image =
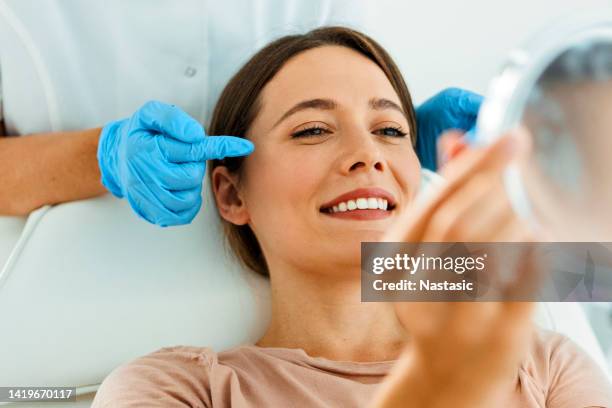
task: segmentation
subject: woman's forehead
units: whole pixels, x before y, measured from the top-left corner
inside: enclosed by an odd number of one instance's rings
[[[302,52],[289,60],[263,89],[260,98],[260,114],[265,115],[267,120],[271,120],[293,106],[303,101],[321,99],[334,101],[339,107],[350,106],[367,108],[372,98],[387,99],[400,104],[399,98],[389,80],[379,66],[370,59],[354,50],[340,46],[325,46]]]

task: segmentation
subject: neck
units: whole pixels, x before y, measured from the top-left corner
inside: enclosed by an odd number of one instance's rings
[[[351,277],[342,279],[336,274],[330,273],[326,274],[306,273],[284,265],[281,273],[271,273],[272,305],[272,319],[267,331],[256,345],[266,347],[301,348],[310,356],[319,357],[341,361],[385,361],[397,359],[406,343],[408,336],[396,317],[392,303],[361,302],[360,274],[359,270],[351,271]]]

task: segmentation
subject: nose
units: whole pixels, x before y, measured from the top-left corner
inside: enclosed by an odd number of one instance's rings
[[[344,145],[345,154],[343,155],[342,170],[346,175],[357,172],[384,171],[385,167],[385,162],[379,145],[375,140],[373,135],[368,132],[360,131],[353,131],[351,135],[346,135]]]

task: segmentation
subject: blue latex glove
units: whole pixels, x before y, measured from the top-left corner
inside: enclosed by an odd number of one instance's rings
[[[416,116],[418,131],[416,151],[423,167],[435,171],[437,167],[437,138],[445,131],[451,129],[459,129],[465,131],[471,131],[475,126],[477,116],[483,97],[475,93],[457,88],[448,88],[430,98],[416,109]]]
[[[206,160],[235,156],[248,155],[254,150],[253,144],[248,140],[230,136],[207,137],[202,126],[194,119],[177,107],[159,102],[152,101],[147,103],[129,118],[109,123],[103,128],[100,137],[97,155],[104,186],[118,198],[126,197],[132,208],[139,216],[152,223],[162,226],[180,225],[190,223],[198,212],[202,203],[202,189]]]

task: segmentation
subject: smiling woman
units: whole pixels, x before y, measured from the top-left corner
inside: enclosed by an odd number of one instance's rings
[[[424,207],[412,206],[419,187],[421,168],[413,147],[417,138],[414,112],[408,89],[390,56],[371,38],[347,28],[333,27],[278,39],[256,54],[228,83],[216,107],[209,133],[215,135],[239,135],[253,141],[256,150],[246,158],[231,158],[211,163],[210,181],[229,244],[248,267],[271,278],[272,318],[263,337],[254,345],[241,346],[217,353],[209,348],[181,346],[162,349],[117,368],[100,387],[93,406],[124,407],[150,406],[235,407],[454,407],[567,407],[612,406],[609,384],[593,362],[571,342],[557,334],[531,331],[530,304],[393,302],[361,302],[361,241],[385,241],[519,241],[528,236],[504,194],[503,169],[515,150],[507,137],[487,149],[465,153],[446,185]]]
[[[375,187],[379,181],[366,174],[349,181],[338,173],[336,162],[343,157],[342,151],[354,152],[353,144],[361,144],[363,149],[370,149],[373,142],[392,150],[405,168],[403,172],[410,171],[409,184],[402,186],[414,193],[418,183],[419,164],[413,150],[417,138],[415,114],[409,91],[399,70],[390,56],[378,43],[361,33],[342,27],[331,27],[311,31],[307,34],[284,37],[270,44],[255,55],[229,82],[217,103],[208,132],[212,135],[244,135],[255,142],[257,151],[254,155],[260,169],[267,164],[275,164],[280,175],[303,174],[300,185],[304,187],[308,181],[316,182],[309,176],[319,171],[331,185],[334,177],[339,177],[347,192],[340,197],[315,197],[322,202],[316,209],[330,216],[365,220],[386,218],[395,209],[397,200],[392,193],[398,194],[400,186]],[[222,221],[229,244],[246,266],[263,275],[268,275],[268,268],[261,249],[263,235],[256,239],[250,224],[230,221],[224,215]],[[222,165],[237,183],[241,181],[244,157],[213,161],[211,170]],[[288,179],[282,184],[285,205],[290,205],[291,190],[298,194],[294,181]],[[296,155],[289,168],[282,169],[284,161],[273,159]],[[289,226],[284,219],[272,241]],[[369,208],[367,199],[375,199],[380,208]],[[378,135],[376,143],[364,135]],[[371,163],[350,163],[357,168]],[[258,191],[263,192],[264,182],[258,182]],[[327,159],[328,169],[321,165],[323,159]],[[355,260],[353,252],[346,257]],[[212,170],[211,181],[216,186]],[[348,191],[356,187],[363,187],[356,191]],[[339,230],[327,232],[337,235]],[[316,77],[315,72],[325,74]]]

